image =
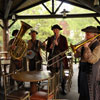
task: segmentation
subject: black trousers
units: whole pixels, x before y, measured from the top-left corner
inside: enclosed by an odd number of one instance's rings
[[[79,100],[90,100],[89,93],[88,83],[87,74],[86,70],[84,68],[89,66],[86,64],[88,63],[80,62],[79,70],[78,81],[78,91],[80,95],[79,98]],[[86,69],[87,69],[88,68],[86,68]]]
[[[40,60],[30,59],[29,62],[29,70],[32,71],[37,70],[41,70],[42,60],[38,59]],[[39,61],[39,63],[35,63],[38,61]]]
[[[90,98],[86,97],[79,95],[79,100],[90,100],[88,99]]]

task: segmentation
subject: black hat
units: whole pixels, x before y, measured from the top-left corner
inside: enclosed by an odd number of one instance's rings
[[[17,30],[13,30],[12,35],[13,37],[15,34],[18,35],[16,34],[20,31],[16,29]]]
[[[30,34],[29,32],[29,35],[34,32],[37,34],[38,34],[38,32],[34,30],[31,30]]]
[[[62,30],[62,29],[57,23],[55,26],[54,24],[51,28],[51,30],[56,29]]]
[[[100,30],[97,28],[93,26],[89,26],[81,30],[84,32],[96,33],[100,33]]]

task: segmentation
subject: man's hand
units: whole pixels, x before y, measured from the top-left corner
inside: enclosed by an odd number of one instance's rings
[[[58,45],[58,43],[57,38],[55,41],[54,39],[54,44],[57,45]]]
[[[52,49],[54,45],[53,42],[50,46],[50,49]]]
[[[44,41],[42,44],[42,45],[46,45]]]
[[[84,47],[88,47],[91,42],[88,42],[83,45]]]
[[[31,55],[33,53],[31,51],[27,53],[27,55]]]
[[[11,48],[13,50],[17,47],[14,45],[12,45]]]

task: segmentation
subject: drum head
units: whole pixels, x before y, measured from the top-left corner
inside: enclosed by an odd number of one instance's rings
[[[26,58],[31,59],[33,59],[35,56],[35,52],[31,50],[29,50],[28,52],[27,50],[27,54]],[[31,53],[29,56],[30,51]]]

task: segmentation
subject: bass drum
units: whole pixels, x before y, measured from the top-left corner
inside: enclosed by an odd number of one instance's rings
[[[31,59],[33,59],[35,56],[36,55],[34,51],[33,50],[29,50],[28,49],[26,58]],[[30,55],[30,53],[31,53],[31,54]]]

